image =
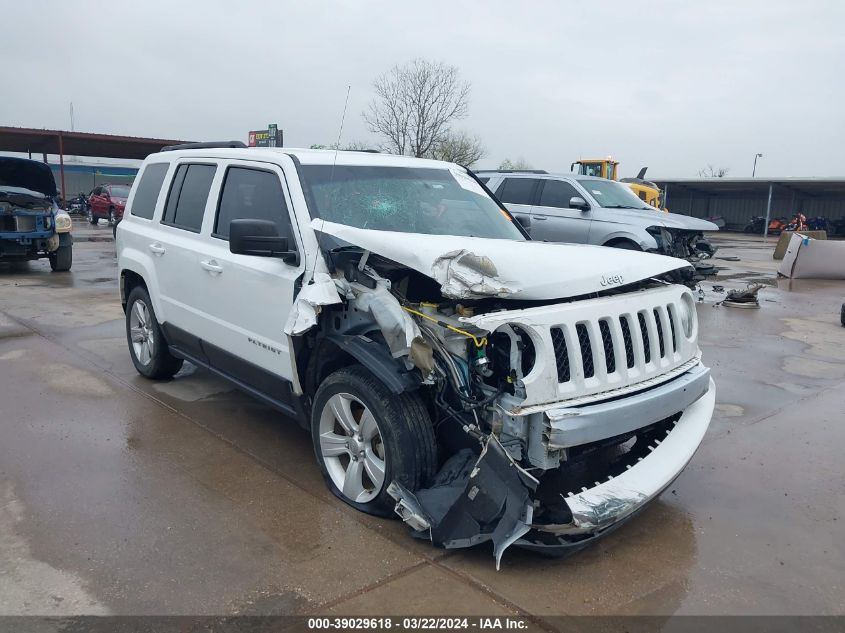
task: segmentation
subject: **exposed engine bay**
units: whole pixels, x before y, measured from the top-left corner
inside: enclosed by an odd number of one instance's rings
[[[692,264],[696,272],[696,277],[691,280],[693,288],[697,281],[715,272],[715,266],[709,260],[717,250],[705,236],[702,232],[685,229],[671,228],[659,226],[654,226],[646,230],[657,240],[658,246],[655,252],[666,255],[686,260]]]
[[[440,468],[425,489],[410,491],[393,481],[386,490],[396,501],[396,510],[417,536],[449,549],[492,540],[497,566],[505,549],[513,543],[553,555],[571,553],[633,514],[681,471],[642,489],[621,488],[611,496],[602,487],[650,455],[671,435],[688,406],[701,399],[710,387],[709,370],[700,365],[692,322],[694,311],[688,290],[676,284],[680,271],[676,269],[646,279],[567,298],[518,299],[503,290],[491,258],[463,251],[436,258],[430,275],[359,247],[339,246],[326,253],[333,272],[306,288],[286,330],[295,334],[317,323],[317,315],[328,306],[329,318],[319,320],[324,331],[362,336],[385,344],[413,387],[425,391],[440,453]],[[330,287],[335,287],[342,303],[335,306]]]

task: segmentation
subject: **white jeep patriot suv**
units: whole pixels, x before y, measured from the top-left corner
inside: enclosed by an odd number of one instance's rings
[[[715,393],[708,369],[700,362],[695,304],[688,288],[675,282],[689,264],[681,259],[602,247],[534,242],[471,172],[454,164],[377,153],[245,148],[236,142],[178,146],[145,159],[116,233],[121,293],[131,360],[142,375],[156,379],[173,378],[185,360],[221,376],[310,429],[317,459],[331,492],[350,505],[373,514],[399,513],[416,535],[452,549],[492,541],[497,564],[509,544],[557,555],[577,550],[634,515],[677,477],[699,446],[713,413]]]

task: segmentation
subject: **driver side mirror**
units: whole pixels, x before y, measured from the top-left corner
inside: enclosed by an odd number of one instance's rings
[[[288,237],[279,236],[275,223],[267,220],[251,219],[235,219],[230,222],[229,229],[229,242],[230,252],[237,254],[266,257],[281,258],[284,262],[295,266],[299,264],[299,252],[289,250],[289,244]]]
[[[582,212],[586,212],[590,210],[590,206],[582,197],[578,196],[574,196],[570,198],[569,205],[570,208],[578,209],[582,211]]]

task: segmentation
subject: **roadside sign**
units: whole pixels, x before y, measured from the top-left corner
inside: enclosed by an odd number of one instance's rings
[[[257,130],[249,131],[248,136],[248,147],[283,147],[283,130],[278,129],[278,124],[270,124],[266,130]]]

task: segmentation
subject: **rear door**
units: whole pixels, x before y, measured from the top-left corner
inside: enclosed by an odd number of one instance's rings
[[[495,192],[498,198],[517,219],[527,219],[531,217],[531,208],[534,203],[536,192],[540,183],[540,179],[508,176],[503,179],[502,183]],[[534,226],[531,222],[531,236],[534,237]]]
[[[544,179],[541,184],[537,204],[532,207],[531,215],[532,239],[559,242],[582,243],[589,243],[589,236],[591,221],[591,211],[583,211],[579,209],[570,207],[570,201],[572,197],[583,197],[582,193],[575,188],[573,184],[563,180]]]
[[[287,237],[291,249],[304,253],[291,213],[292,205],[283,170],[275,164],[247,161],[221,162],[220,187],[216,189],[203,230],[205,237],[195,267],[201,272],[197,282],[197,305],[207,322],[203,345],[211,365],[264,393],[283,400],[293,376],[293,356],[284,327],[292,306],[299,278],[304,271],[304,256],[298,263],[289,264],[278,258],[232,254],[229,248],[229,223],[235,219],[260,219],[274,222],[280,235]]]
[[[147,246],[153,258],[166,320],[165,328],[169,341],[201,360],[205,361],[200,341],[213,334],[199,306],[208,301],[203,297],[205,276],[199,262],[204,248],[201,230],[207,206],[214,207],[214,202],[209,203],[209,194],[218,170],[213,160],[191,161],[182,160],[175,167],[160,221]]]

